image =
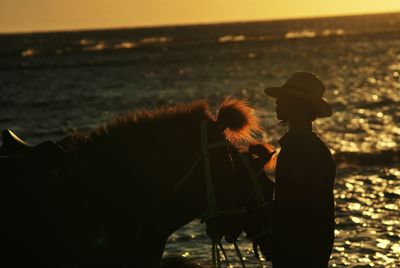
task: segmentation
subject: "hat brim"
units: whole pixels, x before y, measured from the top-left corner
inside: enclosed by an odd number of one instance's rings
[[[270,87],[265,89],[264,92],[269,96],[274,97],[272,98],[277,98],[283,94],[292,96],[297,97],[306,101],[312,104],[316,109],[317,114],[316,116],[320,118],[325,117],[329,117],[332,115],[332,111],[329,104],[323,99],[321,98],[315,98],[306,94],[298,89],[296,88],[290,87],[283,85],[285,86],[277,87]]]

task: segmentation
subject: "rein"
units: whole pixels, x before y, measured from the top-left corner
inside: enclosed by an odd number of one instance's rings
[[[255,173],[249,161],[246,157],[241,154],[239,154],[240,157],[244,163],[252,181],[253,185],[254,192],[258,206],[258,208],[260,208],[266,205],[266,203],[264,197],[263,197],[261,188],[257,181],[257,177],[261,175],[264,171],[263,169]],[[264,268],[258,251],[258,247],[256,243],[254,242],[256,238],[269,234],[272,231],[269,229],[265,229],[263,224],[263,226],[262,231],[259,233],[248,238],[253,241],[253,245],[254,255],[255,257],[258,261],[260,268]]]
[[[190,177],[198,165],[203,161],[204,173],[206,188],[208,207],[208,211],[199,217],[202,223],[222,215],[234,215],[243,214],[247,212],[246,206],[221,210],[219,210],[217,206],[216,197],[212,181],[210,160],[209,159],[209,151],[216,148],[228,146],[229,142],[225,140],[217,141],[218,142],[208,143],[207,126],[207,120],[202,120],[200,126],[201,148],[201,152],[191,167],[182,179],[175,183],[174,187],[178,190]],[[263,207],[266,203],[264,199],[260,185],[257,182],[257,177],[263,173],[263,169],[258,172],[254,172],[248,159],[244,155],[239,154],[247,169],[251,178],[252,183],[257,202],[259,207]],[[230,267],[225,250],[224,249],[220,238],[212,238],[212,261],[213,267],[221,268],[221,251],[223,255],[227,266]],[[243,268],[246,268],[240,249],[236,241],[234,241],[233,244],[237,255]],[[261,268],[263,267],[257,251],[255,254]]]

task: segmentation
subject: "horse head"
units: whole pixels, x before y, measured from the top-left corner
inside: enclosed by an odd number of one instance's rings
[[[271,145],[255,142],[251,135],[261,129],[258,124],[257,119],[251,112],[251,108],[241,101],[233,100],[227,100],[221,106],[216,120],[208,123],[207,138],[208,143],[201,145],[202,151],[206,151],[207,157],[211,160],[204,160],[204,174],[206,185],[206,194],[208,205],[207,213],[199,218],[207,224],[207,234],[215,241],[219,241],[223,236],[229,242],[235,242],[242,231],[252,232],[254,225],[258,226],[261,221],[254,222],[254,217],[249,217],[249,211],[263,206],[272,199],[274,184],[266,175],[265,169],[275,151]],[[247,151],[239,150],[238,144],[251,142]],[[222,138],[226,142],[217,143]]]
[[[238,152],[232,155],[233,162],[235,166],[235,177],[241,180],[240,187],[248,190],[240,196],[237,196],[240,205],[242,203],[242,211],[232,211],[232,213],[223,214],[208,221],[207,224],[207,232],[210,237],[220,238],[224,237],[228,243],[234,243],[244,230],[249,238],[262,232],[266,227],[266,222],[259,212],[265,205],[272,201],[274,190],[274,183],[266,174],[273,161],[274,149],[271,145],[259,142],[250,144],[247,150]],[[227,187],[226,191],[226,195],[232,194],[232,188]]]

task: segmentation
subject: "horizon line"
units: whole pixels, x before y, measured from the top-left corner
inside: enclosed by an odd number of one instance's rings
[[[266,19],[243,20],[231,21],[224,21],[189,23],[153,24],[134,26],[99,27],[89,28],[76,28],[47,30],[21,31],[0,32],[0,36],[9,35],[39,34],[63,33],[66,32],[88,32],[103,31],[124,30],[128,30],[158,28],[183,27],[189,27],[215,25],[257,23],[270,22],[283,21],[306,20],[329,18],[359,17],[366,16],[398,14],[400,15],[400,11],[393,11],[395,12],[360,13],[346,14],[311,16],[289,17]]]

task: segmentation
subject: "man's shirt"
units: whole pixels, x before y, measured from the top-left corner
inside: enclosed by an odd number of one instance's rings
[[[280,141],[281,149],[277,160],[275,185],[276,189],[275,196],[275,215],[273,220],[274,254],[278,259],[314,258],[328,261],[333,246],[334,226],[334,199],[333,192],[336,169],[336,165],[330,151],[317,135],[311,131],[298,131],[290,130]]]

